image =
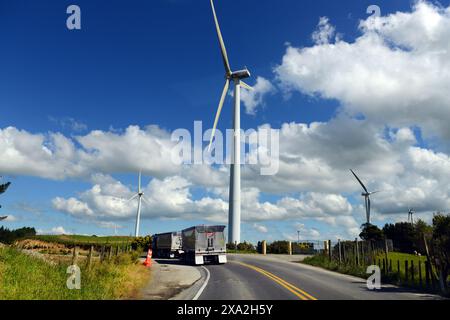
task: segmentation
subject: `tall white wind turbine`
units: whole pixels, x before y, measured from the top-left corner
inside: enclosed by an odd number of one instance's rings
[[[143,201],[148,204],[147,200],[144,198],[144,194],[141,188],[141,172],[139,172],[138,188],[138,192],[131,198],[127,201],[131,201],[137,198],[138,199],[138,203],[136,219],[135,230],[135,237],[139,237],[140,220],[141,212],[142,201]]]
[[[366,187],[355,173],[354,171],[350,169],[350,170],[362,187],[364,191],[361,195],[365,198],[366,216],[367,224],[370,224],[370,213],[371,207],[370,196],[379,192],[380,191],[371,192],[370,193]]]
[[[229,87],[231,80],[234,84],[234,114],[233,127],[234,131],[232,163],[230,169],[229,216],[229,230],[228,243],[240,243],[241,206],[241,173],[240,169],[241,164],[240,159],[241,154],[240,145],[241,138],[240,133],[240,90],[241,86],[249,90],[253,89],[241,80],[250,77],[250,72],[246,69],[233,72],[231,69],[222,35],[214,6],[213,0],[210,0],[213,15],[225,70],[225,76],[226,80],[220,100],[217,112],[215,119],[208,150],[210,150],[222,109]]]

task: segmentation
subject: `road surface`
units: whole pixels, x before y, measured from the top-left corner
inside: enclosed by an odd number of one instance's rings
[[[403,300],[438,299],[437,296],[413,292],[403,288],[387,285],[377,292],[368,290],[364,279],[348,276],[285,260],[271,256],[266,257],[259,255],[229,255],[227,265],[208,265],[203,268],[203,285],[195,297],[199,300],[323,300],[352,300],[356,299],[369,300]]]

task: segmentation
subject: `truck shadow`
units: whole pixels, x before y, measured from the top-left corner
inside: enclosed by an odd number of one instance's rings
[[[159,264],[176,265],[188,265],[186,262],[180,259],[176,259],[160,258],[154,258],[153,260]]]

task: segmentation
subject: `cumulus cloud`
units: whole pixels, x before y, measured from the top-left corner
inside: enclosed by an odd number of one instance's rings
[[[328,17],[321,17],[318,24],[317,29],[317,30],[313,32],[312,37],[313,41],[318,45],[323,45],[328,44],[331,40],[332,42],[333,38],[336,34],[336,32],[335,27],[330,24],[329,21]],[[337,36],[335,40],[339,39],[338,38]]]
[[[265,226],[260,224],[254,223],[253,226],[254,229],[260,233],[268,233],[268,228]]]
[[[262,77],[257,77],[256,84],[253,86],[253,90],[249,90],[245,89],[241,90],[241,99],[245,107],[246,113],[250,115],[255,115],[257,111],[257,107],[264,104],[264,98],[269,94],[274,92],[275,88],[270,81]]]
[[[439,7],[424,1],[418,1],[410,12],[400,12],[382,17],[372,17],[360,23],[361,35],[352,42],[348,42],[338,39],[334,42],[326,42],[333,29],[327,26],[328,21],[322,23],[324,36],[316,36],[319,43],[313,47],[301,48],[288,47],[280,65],[276,69],[276,76],[281,86],[287,91],[296,90],[308,95],[329,99],[336,99],[341,102],[343,110],[352,115],[362,115],[374,122],[396,127],[404,127],[419,126],[426,137],[438,136],[443,139],[450,139],[450,98],[448,94],[450,79],[450,52],[449,47],[450,31],[450,9]]]

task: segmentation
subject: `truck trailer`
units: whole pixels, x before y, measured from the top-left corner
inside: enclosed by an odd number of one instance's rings
[[[224,232],[225,226],[195,226],[190,228],[189,228],[182,231],[182,241],[183,257],[186,262],[198,265],[202,265],[208,262],[213,263],[224,264],[227,262],[225,236]]]
[[[157,234],[153,236],[153,242],[152,246],[155,256],[159,258],[176,258],[181,256],[183,252],[182,247],[182,238],[180,230],[175,232],[171,232],[167,233]]]

